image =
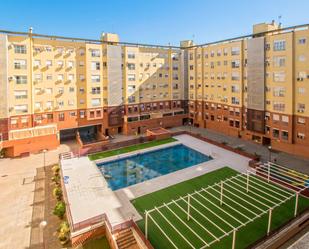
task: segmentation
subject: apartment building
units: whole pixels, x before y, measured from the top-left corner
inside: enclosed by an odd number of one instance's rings
[[[100,40],[91,40],[33,34],[32,29],[27,33],[1,32],[0,37],[0,131],[1,145],[7,156],[17,156],[27,152],[56,148],[62,140],[75,138],[77,133],[87,143],[98,141],[103,137],[121,133],[127,135],[143,133],[150,128],[179,126],[185,123],[272,146],[272,148],[300,155],[308,156],[309,146],[309,104],[308,100],[309,64],[309,32],[308,25],[283,28],[274,23],[253,25],[253,34],[221,41],[198,45],[194,45],[192,41],[182,41],[179,47],[139,44],[121,43],[117,34],[103,33]]]
[[[77,131],[85,143],[94,142],[104,136],[109,136],[117,133],[134,134],[145,132],[146,129],[160,126],[165,127],[180,126],[186,117],[184,100],[186,99],[184,91],[184,51],[170,47],[154,47],[146,45],[126,44],[119,43],[118,35],[106,33],[102,35],[101,40],[87,40],[39,35],[34,35],[30,29],[29,33],[0,34],[0,84],[1,90],[0,123],[1,145],[7,156],[16,156],[29,152],[33,152],[57,147],[61,140],[75,138]]]
[[[193,47],[189,48],[189,116],[195,126],[207,128],[267,145],[271,145],[273,149],[300,155],[308,156],[309,148],[309,101],[308,97],[309,85],[309,31],[306,25],[283,29],[274,23],[268,24],[264,23],[253,25],[253,35]]]

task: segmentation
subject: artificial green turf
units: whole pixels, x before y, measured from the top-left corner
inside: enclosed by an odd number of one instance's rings
[[[91,240],[85,244],[82,248],[83,249],[110,249],[110,247],[106,237],[102,237],[98,239]]]
[[[177,141],[176,139],[172,138],[166,138],[168,139],[157,140],[149,142],[139,144],[121,148],[119,149],[101,152],[89,155],[88,156],[90,160],[96,160],[108,157],[117,155],[134,151],[152,147],[156,146],[173,142]]]
[[[134,200],[132,202],[136,209],[144,216],[144,211],[168,202],[172,199],[176,199],[201,188],[206,187],[227,178],[237,174],[237,172],[227,167],[215,171],[187,181],[141,197]],[[214,239],[192,220],[186,222],[186,214],[179,209],[174,203],[169,207],[180,217],[179,221],[167,208],[160,209],[165,216],[172,221],[175,227],[180,229],[182,234],[189,237],[191,242],[194,241],[194,246],[198,248],[202,246],[203,244],[180,220],[184,221],[200,235],[207,243]],[[236,248],[245,248],[254,242],[266,235],[268,218],[268,213],[243,227],[237,232],[236,241]],[[294,212],[295,198],[292,199],[273,210],[271,229],[277,228],[293,217]],[[149,218],[149,239],[156,249],[174,248],[171,244]],[[175,242],[178,248],[189,248],[188,245],[180,235],[171,228],[158,212],[153,212],[151,215],[164,230]],[[217,237],[222,236],[222,232],[213,226],[210,222],[206,220],[195,210],[191,209],[191,214]],[[202,207],[198,209],[218,225],[227,231],[231,230],[226,223]],[[232,234],[213,244],[209,248],[231,248],[232,240]],[[223,201],[232,206],[237,210],[245,214],[250,217],[254,217],[249,211],[244,209],[227,199]],[[244,222],[248,220],[234,210],[228,207],[228,205],[223,205],[223,209]],[[236,227],[239,223],[221,211],[221,218],[232,225]],[[309,200],[300,196],[299,203],[299,212],[309,206]],[[260,211],[245,202],[240,200],[235,197],[234,200],[247,207],[253,212],[257,213]],[[210,210],[217,211],[219,210],[203,200],[204,199],[195,197],[207,205]],[[203,196],[214,202],[218,203],[219,201],[206,194]],[[137,223],[144,232],[144,219]],[[186,210],[187,204],[184,202],[179,202],[180,206]],[[257,205],[254,199],[248,199],[249,202],[253,202],[262,209],[263,205]],[[277,191],[274,187],[268,187],[270,190]],[[211,190],[210,193],[218,195],[215,191]],[[268,196],[272,201],[276,201],[275,199]],[[280,197],[275,192],[273,196]],[[196,200],[195,207],[198,207]],[[253,184],[251,185],[257,187],[257,185]],[[257,197],[252,194],[251,195],[258,199]]]

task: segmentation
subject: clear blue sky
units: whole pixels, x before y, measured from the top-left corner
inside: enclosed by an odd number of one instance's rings
[[[277,20],[280,14],[283,25],[288,26],[309,23],[309,0],[230,0],[152,0],[87,0],[55,0],[51,1],[43,0],[38,1],[30,0],[0,0],[0,29],[19,31],[27,31],[30,26],[34,27],[34,32],[39,33],[98,39],[102,31],[119,33],[121,41],[147,43],[178,45],[180,40],[190,39],[194,38],[196,43],[202,43],[251,33],[253,23],[269,22],[273,19]]]

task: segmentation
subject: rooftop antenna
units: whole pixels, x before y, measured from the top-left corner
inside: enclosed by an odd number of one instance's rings
[[[279,15],[278,18],[278,23],[280,29],[282,24],[281,22],[282,16],[283,15]]]

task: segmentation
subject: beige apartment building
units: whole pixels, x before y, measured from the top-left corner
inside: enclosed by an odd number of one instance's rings
[[[207,128],[267,145],[271,145],[273,149],[280,150],[300,155],[309,156],[309,150],[309,101],[308,97],[309,85],[309,31],[306,25],[283,29],[274,23],[268,24],[263,23],[253,26],[253,35],[193,47],[189,49],[189,115],[194,125],[200,127]]]
[[[295,154],[308,156],[309,148],[309,102],[308,98],[309,66],[309,28],[305,25],[283,28],[274,23],[254,25],[252,35],[244,36],[195,46],[192,41],[182,41],[179,47],[127,43],[119,41],[118,34],[103,33],[100,40],[60,37],[35,34],[31,31],[24,33],[2,31],[0,35],[0,127],[1,147],[8,156],[18,156],[25,153],[55,148],[65,139],[74,139],[78,135],[85,144],[94,143],[114,134],[120,133],[128,135],[144,133],[149,128],[163,127],[167,128],[188,124],[217,131],[264,144],[270,144],[272,148],[289,152]]]
[[[88,40],[39,35],[34,34],[31,29],[28,33],[0,34],[0,83],[1,91],[0,124],[1,146],[7,156],[18,156],[24,153],[33,152],[57,147],[62,140],[75,138],[77,134],[85,144],[99,141],[116,133],[131,134],[141,134],[147,129],[161,126],[170,127],[182,125],[186,116],[184,107],[186,98],[184,91],[184,70],[184,50],[176,49],[172,47],[130,44],[121,44],[117,34],[102,33],[101,40]]]

